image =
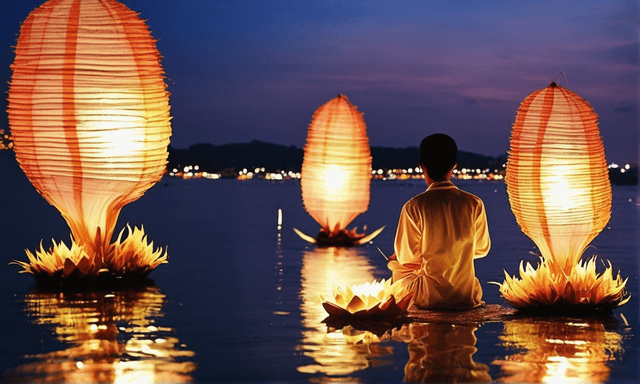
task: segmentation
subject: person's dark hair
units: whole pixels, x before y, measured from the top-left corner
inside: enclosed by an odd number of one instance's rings
[[[425,167],[430,178],[434,180],[442,180],[446,175],[457,163],[457,146],[455,140],[446,134],[437,133],[428,136],[423,139],[420,145],[420,154],[419,163]]]

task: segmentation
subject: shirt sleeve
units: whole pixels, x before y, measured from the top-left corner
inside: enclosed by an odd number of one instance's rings
[[[475,250],[474,259],[485,257],[488,253],[491,247],[491,243],[489,234],[486,214],[484,205],[482,201],[480,201],[476,211],[477,211],[475,227]]]
[[[421,230],[409,213],[408,204],[405,204],[401,212],[395,238],[395,252],[398,262],[402,264],[413,263],[421,263],[422,254],[421,253]]]

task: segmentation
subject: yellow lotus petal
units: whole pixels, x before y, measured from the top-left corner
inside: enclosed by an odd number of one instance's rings
[[[353,296],[353,297],[349,303],[346,308],[349,312],[353,313],[360,310],[366,309],[366,307],[364,303],[360,298],[359,296]]]

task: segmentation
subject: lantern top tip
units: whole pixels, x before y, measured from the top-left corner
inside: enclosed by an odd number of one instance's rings
[[[563,70],[559,70],[556,74],[552,75],[551,79],[552,81],[550,85],[551,88],[562,87],[558,84],[559,80],[564,80],[565,87],[569,86],[568,85],[568,80],[566,75]]]
[[[337,96],[337,98],[342,98],[346,100],[348,100],[348,97],[346,95],[339,93]]]

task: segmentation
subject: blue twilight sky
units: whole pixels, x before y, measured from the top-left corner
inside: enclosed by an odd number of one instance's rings
[[[303,147],[308,124],[315,109],[341,92],[364,113],[371,145],[401,147],[417,145],[424,135],[439,131],[453,135],[462,150],[495,156],[507,151],[511,126],[519,103],[532,91],[547,86],[559,69],[567,73],[568,87],[591,103],[598,114],[608,162],[638,162],[639,5],[637,0],[474,1],[282,0],[257,1],[175,0],[123,0],[126,5],[142,14],[159,44],[171,94],[173,125],[172,145],[181,149],[200,142],[219,144],[260,140]],[[6,92],[15,43],[21,22],[42,0],[17,0],[3,3],[0,18],[0,92]],[[0,118],[0,128],[7,126],[6,100]]]

